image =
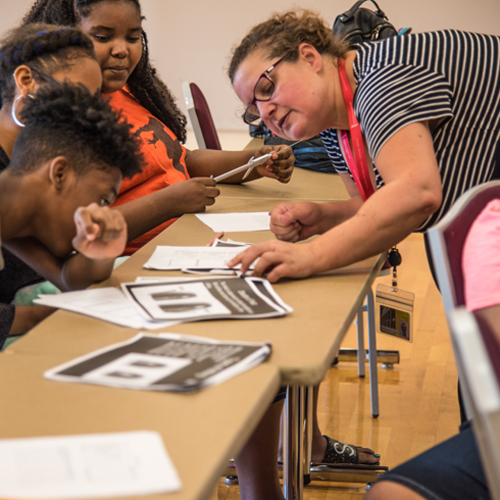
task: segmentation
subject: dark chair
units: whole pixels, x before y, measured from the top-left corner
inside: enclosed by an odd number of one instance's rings
[[[205,149],[222,150],[218,136],[208,104],[203,94],[197,85],[193,83],[183,82],[182,87],[188,113],[195,135],[199,149]]]
[[[450,329],[455,351],[455,356],[460,379],[462,391],[470,403],[473,430],[481,457],[491,496],[495,500],[500,500],[500,442],[500,346],[486,322],[461,306],[450,313]]]

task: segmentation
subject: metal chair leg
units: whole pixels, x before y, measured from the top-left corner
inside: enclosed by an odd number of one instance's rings
[[[356,324],[357,322],[357,355],[358,371],[358,375],[361,379],[365,377],[365,360],[364,333],[364,321],[363,312],[367,310],[367,306],[363,305],[358,309]]]
[[[371,408],[372,416],[376,419],[379,415],[379,405],[378,382],[377,359],[376,337],[375,322],[375,311],[374,296],[371,287],[367,295],[367,318],[368,330],[369,352],[370,387],[371,395]]]

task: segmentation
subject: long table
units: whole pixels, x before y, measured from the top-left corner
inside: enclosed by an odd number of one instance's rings
[[[305,387],[320,383],[338,351],[340,344],[386,257],[380,256],[336,271],[301,280],[283,280],[274,285],[277,292],[295,310],[284,318],[254,321],[217,321],[181,324],[166,330],[227,340],[269,341],[274,348],[267,367],[278,369],[280,384],[290,386],[287,400],[288,436],[285,477],[285,493],[287,498],[302,498],[302,449],[303,391]],[[10,346],[7,351],[14,358],[38,358],[60,360],[50,366],[107,345],[130,338],[135,331],[61,311],[42,323],[25,337]],[[346,194],[337,176],[297,170],[288,186],[266,179],[240,186],[221,185],[222,193],[216,204],[206,210],[213,213],[229,212],[270,211],[281,201],[310,199],[317,201],[346,198]],[[118,286],[121,282],[132,281],[138,276],[178,275],[179,274],[144,270],[143,265],[157,245],[205,245],[214,238],[214,233],[193,215],[186,215],[116,269],[111,277],[101,286]],[[231,239],[253,243],[269,239],[272,235],[267,231],[249,233],[227,233]],[[270,399],[270,390],[258,394],[263,408],[253,410],[259,419]],[[238,451],[244,441],[235,438],[230,446],[233,454]],[[219,462],[208,474],[212,479],[221,471]],[[205,393],[207,398],[221,390],[226,383]],[[256,422],[248,417],[240,419],[252,429]],[[258,371],[252,370],[242,378],[257,376]],[[276,385],[269,374],[268,386],[275,389]],[[207,419],[205,426],[216,425],[212,419]],[[199,498],[184,492],[182,498]],[[128,391],[123,394],[124,399],[133,398]],[[169,414],[167,407],[161,407],[161,413]],[[153,397],[141,393],[140,398]],[[178,466],[182,478],[183,468]],[[220,457],[230,458],[221,452]],[[98,389],[86,387],[85,391]],[[165,402],[172,395],[165,395]],[[247,436],[248,431],[237,437]],[[50,389],[58,391],[70,389]],[[198,466],[194,474],[199,474]]]

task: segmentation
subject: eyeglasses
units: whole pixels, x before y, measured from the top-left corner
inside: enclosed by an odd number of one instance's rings
[[[279,63],[283,61],[290,53],[288,53],[272,65],[265,71],[261,74],[254,88],[254,97],[251,103],[247,107],[243,116],[244,122],[249,125],[258,125],[261,121],[260,113],[256,102],[264,102],[268,101],[272,98],[275,88],[275,84],[269,75],[271,71],[273,71]]]

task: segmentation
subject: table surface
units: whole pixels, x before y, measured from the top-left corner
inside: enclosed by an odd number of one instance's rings
[[[46,380],[42,376],[43,372],[67,360],[67,356],[55,352],[49,355],[41,354],[13,355],[4,352],[0,357],[0,399],[2,403],[0,411],[0,438],[14,438],[148,430],[159,432],[182,481],[182,489],[176,493],[142,496],[136,498],[172,500],[203,500],[209,498],[218,479],[227,468],[228,459],[242,447],[274,397],[279,386],[279,375],[275,366],[265,363],[220,384],[193,394],[180,394],[123,389],[73,383],[64,383]],[[67,339],[76,342],[76,336],[85,332],[66,331]],[[57,322],[62,324],[66,318],[60,317]]]
[[[280,370],[282,385],[302,385],[319,384],[337,353],[342,339],[364,299],[385,258],[371,258],[351,266],[303,280],[283,280],[273,285],[279,296],[295,310],[283,318],[266,319],[247,321],[211,321],[180,324],[163,330],[225,340],[244,340],[260,342],[271,342],[273,349],[270,362]],[[49,353],[55,349],[71,358],[131,337],[136,331],[78,315],[70,312],[61,311],[42,323],[30,333],[9,347],[8,352],[22,354]],[[189,276],[176,272],[149,271],[143,268],[143,264],[147,261],[157,245],[195,245],[206,244],[214,237],[214,233],[194,215],[185,215],[168,229],[118,267],[103,285],[117,286],[122,282],[134,281],[137,276]],[[247,199],[223,198],[206,212],[256,211],[271,210],[277,201],[272,199]],[[224,236],[237,241],[259,242],[268,239],[273,235],[268,231],[242,233],[228,233]],[[71,340],[76,334],[78,342]]]

